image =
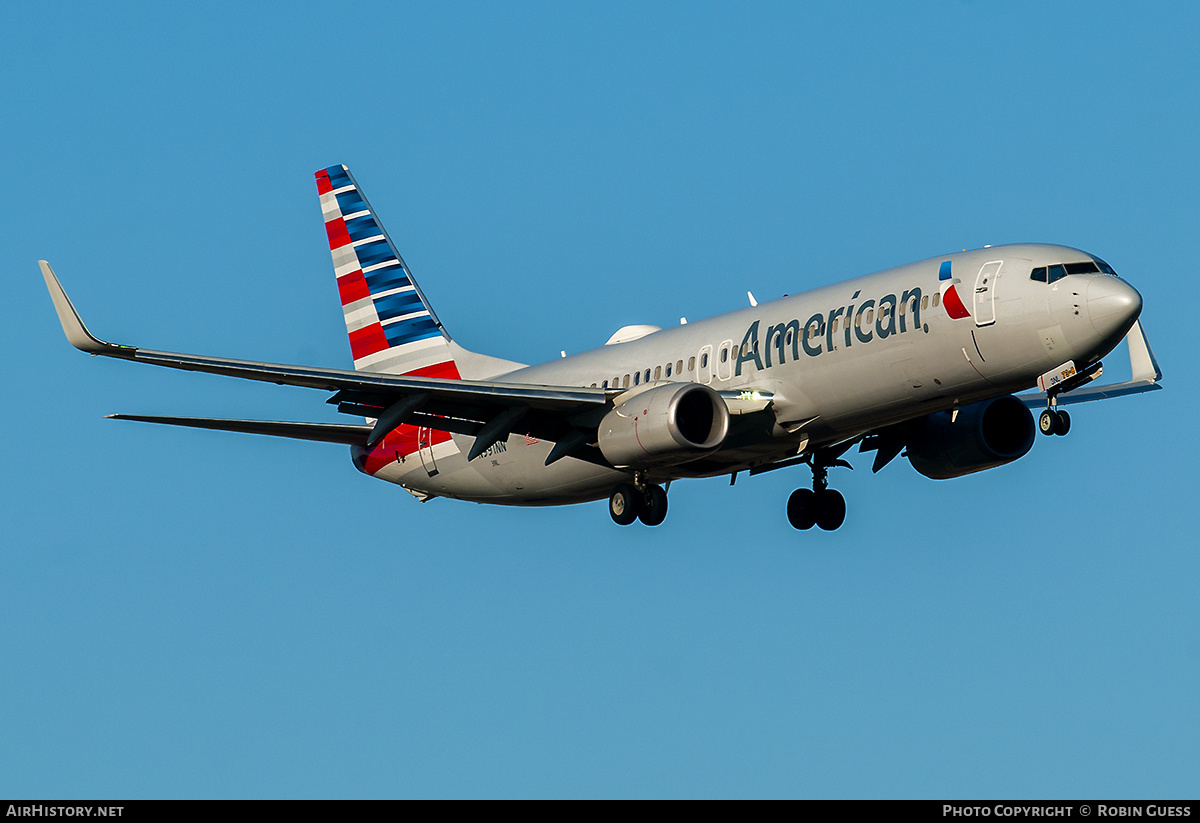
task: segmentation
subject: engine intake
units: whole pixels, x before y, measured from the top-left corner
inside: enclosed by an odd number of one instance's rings
[[[1023,402],[1010,395],[961,407],[953,423],[950,412],[937,412],[924,418],[909,439],[907,449],[909,461],[920,474],[933,479],[948,479],[1007,464],[1027,454],[1035,440],[1035,426],[1032,415]]]
[[[722,445],[728,431],[730,414],[722,398],[708,386],[691,383],[669,383],[647,389],[622,400],[602,419],[598,431],[598,445],[605,458],[614,466],[625,468],[644,468],[678,464],[697,459]]]

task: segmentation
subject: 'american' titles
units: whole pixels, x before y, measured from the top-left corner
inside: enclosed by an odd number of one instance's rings
[[[864,344],[923,327],[920,319],[922,292],[918,286],[903,292],[899,298],[893,293],[880,298],[856,302],[861,292],[856,290],[848,305],[812,315],[802,327],[798,319],[767,326],[760,350],[760,320],[755,320],[747,329],[737,355],[735,374],[741,376],[743,364],[751,363],[760,370],[785,363],[788,349],[793,361],[800,359],[800,349],[810,358],[836,349],[835,334],[842,346],[849,347],[857,343]]]

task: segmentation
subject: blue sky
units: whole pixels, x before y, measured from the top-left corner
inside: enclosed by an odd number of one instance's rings
[[[959,4],[203,4],[199,6],[43,4],[7,10],[0,70],[8,196],[0,200],[5,395],[0,483],[0,795],[52,797],[518,796],[1195,797],[1200,773],[1200,617],[1197,605],[1194,324],[1187,297],[1198,225],[1196,11],[1189,3]],[[35,263],[49,258],[91,328],[106,339],[158,348],[343,368],[350,363],[311,173],[336,162],[350,165],[446,325],[465,346],[526,363],[598,346],[620,325],[697,319],[761,300],[957,249],[1017,241],[1061,242],[1100,254],[1143,293],[1145,328],[1165,373],[1165,392],[1078,407],[1069,438],[1043,438],[1016,464],[953,481],[927,481],[901,460],[872,477],[867,455],[832,476],[849,501],[848,523],[835,534],[792,531],[782,509],[805,470],[674,484],[668,521],[657,529],[614,527],[602,503],[531,511],[414,499],[353,470],[344,447],[103,421],[110,412],[336,420],[322,393],[87,359],[64,342]],[[1129,372],[1122,348],[1107,361],[1106,377]]]

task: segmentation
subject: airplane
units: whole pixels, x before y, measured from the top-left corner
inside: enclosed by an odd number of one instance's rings
[[[811,487],[794,490],[786,504],[787,519],[797,529],[836,530],[846,519],[845,499],[827,483],[829,469],[851,466],[842,456],[853,446],[874,454],[873,473],[902,453],[926,478],[949,479],[1010,463],[1030,452],[1037,428],[1045,435],[1065,435],[1072,424],[1062,405],[1157,390],[1162,376],[1139,321],[1143,298],[1100,257],[1071,247],[1046,244],[1001,245],[943,255],[782,298],[750,305],[723,315],[666,329],[651,325],[624,326],[598,348],[530,366],[470,351],[451,338],[347,167],[338,165],[316,172],[315,177],[353,360],[354,370],[295,366],[152,350],[102,341],[87,329],[46,260],[39,265],[69,343],[88,354],[332,392],[327,402],[365,422],[327,423],[114,414],[110,418],[346,444],[358,471],[400,486],[423,502],[439,497],[524,507],[608,500],[610,517],[619,525],[663,523],[673,480],[766,472],[804,464],[812,473]],[[1127,339],[1132,373],[1130,381],[1099,386],[1101,359]]]

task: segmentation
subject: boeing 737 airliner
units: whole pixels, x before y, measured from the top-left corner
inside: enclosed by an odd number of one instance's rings
[[[786,515],[795,528],[837,529],[846,517],[843,495],[827,487],[827,474],[853,445],[874,453],[874,472],[904,451],[913,467],[928,478],[951,478],[1006,464],[1027,454],[1036,436],[1032,408],[1043,407],[1036,427],[1046,434],[1066,434],[1071,420],[1060,405],[1157,389],[1161,374],[1138,321],[1143,300],[1103,259],[1072,247],[1040,244],[1004,245],[939,256],[799,294],[668,329],[651,326],[624,326],[599,348],[532,367],[466,350],[449,335],[347,168],[335,165],[315,175],[354,364],[354,371],[292,366],[158,351],[104,342],[89,333],[46,261],[40,266],[68,341],[85,352],[175,368],[324,390],[340,411],[367,421],[342,424],[127,415],[114,418],[349,444],[354,465],[364,473],[399,485],[422,501],[438,497],[510,505],[556,505],[608,498],[612,520],[657,525],[666,517],[668,487],[674,479],[763,472],[805,463],[813,483],[789,496]],[[1133,373],[1130,382],[1097,386],[1102,358],[1127,338]],[[1039,393],[1013,395],[1036,385]]]

